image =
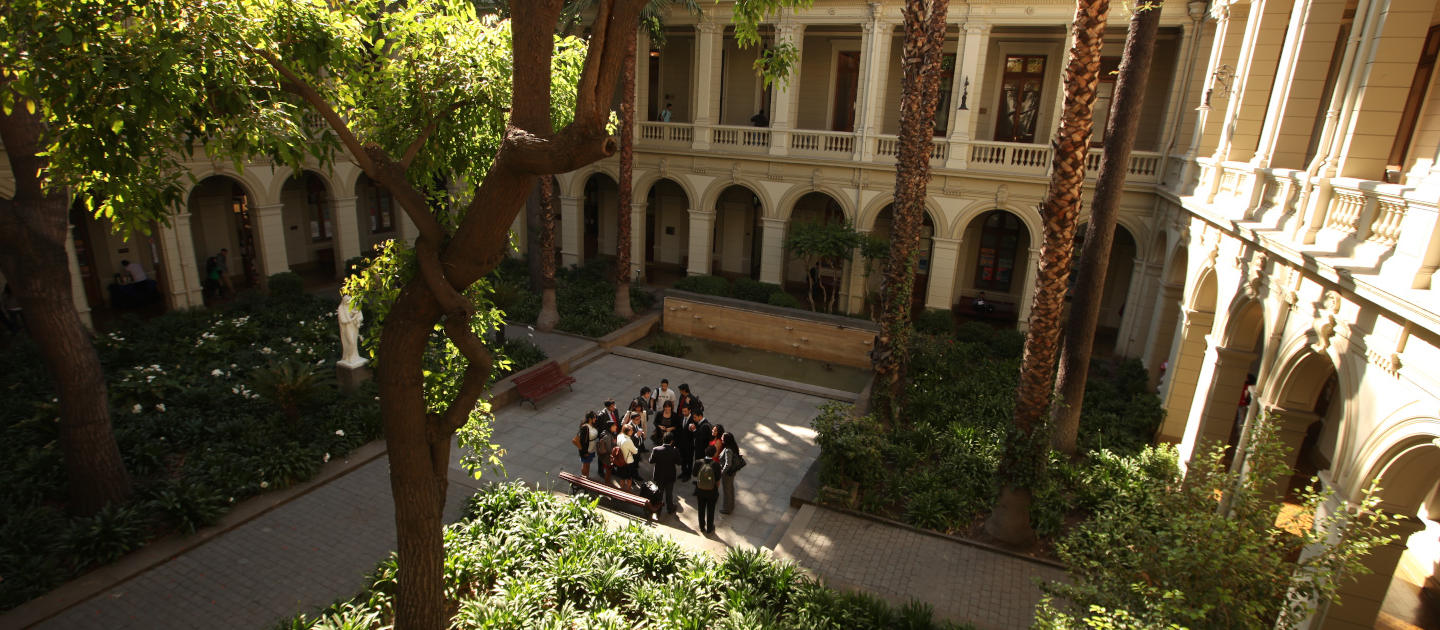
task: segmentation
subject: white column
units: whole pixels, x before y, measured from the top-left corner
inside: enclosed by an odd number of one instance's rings
[[[1038,271],[1040,248],[1030,248],[1027,254],[1024,282],[1020,303],[1017,307],[1017,326],[1020,331],[1028,331],[1028,320],[1031,313],[1034,296],[1036,275]]]
[[[863,161],[871,161],[874,156],[870,138],[878,134],[886,95],[891,46],[894,32],[893,23],[882,19],[882,6],[878,3],[870,3],[871,20],[863,25],[861,69],[859,79],[861,103],[857,113],[856,130],[859,136],[856,146],[857,158]]]
[[[695,64],[692,74],[694,92],[693,99],[695,132],[692,147],[696,150],[704,150],[709,148],[710,134],[706,127],[715,124],[717,117],[716,109],[722,70],[721,66],[724,25],[707,18],[697,25]]]
[[[335,263],[337,278],[345,273],[344,265],[347,260],[360,255],[362,249],[360,239],[360,232],[361,228],[358,223],[357,210],[357,198],[352,196],[343,198],[337,198],[333,200],[333,217],[335,228],[334,238],[335,256]],[[365,226],[366,231],[370,228]]]
[[[170,306],[177,309],[203,305],[203,292],[193,242],[190,212],[184,212],[172,216],[170,224],[161,228],[163,255],[166,267],[166,276]]]
[[[794,46],[797,56],[797,62],[789,76],[778,80],[774,87],[774,101],[772,106],[770,155],[788,155],[790,131],[794,126],[793,118],[801,80],[800,71],[802,64],[798,63],[803,53],[804,25],[783,22],[776,27],[776,46],[787,44]]]
[[[91,310],[80,270],[77,252],[74,243],[74,232],[75,226],[67,223],[65,246],[73,302],[81,319],[85,326],[93,331],[93,321],[91,315]],[[145,251],[140,259],[142,265],[147,262],[151,252]],[[148,239],[144,242],[148,246]]]
[[[646,213],[648,205],[645,201],[631,203],[630,233],[631,239],[630,257],[631,269],[631,281],[637,281],[645,277],[645,239]]]
[[[583,228],[578,197],[561,195],[560,200],[559,243],[561,250],[561,261],[564,266],[574,266],[579,264],[582,256],[581,247],[581,232]]]
[[[640,122],[649,120],[648,105],[650,97],[649,90],[650,83],[649,79],[650,57],[649,53],[651,46],[649,35],[646,28],[640,28],[637,37],[637,41],[635,61],[636,66],[635,71],[635,121]]]
[[[1201,454],[1215,444],[1227,442],[1236,417],[1237,407],[1247,371],[1258,355],[1252,352],[1218,346],[1217,335],[1207,337],[1209,344],[1195,389],[1195,397],[1191,404],[1183,438],[1179,447],[1179,459],[1182,467],[1187,467],[1193,456]]]
[[[397,236],[399,240],[413,245],[419,234],[419,229],[407,213],[397,205],[394,208],[398,229]]]
[[[716,212],[697,209],[689,209],[689,252],[687,275],[706,275],[711,273],[713,232]]]
[[[1251,5],[1235,69],[1231,92],[1214,158],[1217,164],[1229,160],[1232,146],[1242,123],[1241,119],[1242,109],[1248,107],[1247,98],[1254,87],[1248,84],[1253,68],[1256,51],[1262,36],[1262,27],[1266,22],[1266,4],[1262,2],[1259,6]],[[1264,78],[1268,79],[1269,71],[1263,71]]]
[[[255,229],[261,267],[260,272],[262,279],[289,270],[288,255],[286,248],[285,231],[283,216],[283,203],[267,206],[257,207],[254,214],[256,222]]]
[[[932,247],[925,307],[934,309],[949,310],[953,303],[953,294],[958,256],[961,240],[932,236]]]
[[[975,118],[971,113],[978,108],[980,89],[983,83],[982,68],[988,47],[991,25],[971,21],[961,31],[962,41],[959,47],[953,82],[951,106],[955,108],[951,113],[948,139],[951,145],[946,168],[967,169],[969,152],[967,145],[973,139]]]
[[[783,260],[783,242],[787,225],[785,220],[767,217],[762,219],[762,235],[760,277],[761,282],[776,284],[782,284]]]

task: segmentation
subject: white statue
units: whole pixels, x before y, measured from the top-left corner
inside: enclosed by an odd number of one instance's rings
[[[364,317],[362,311],[353,305],[351,296],[347,295],[342,298],[337,310],[342,348],[342,358],[337,364],[341,366],[353,369],[362,367],[369,361],[359,356],[358,349],[359,330],[363,322]]]

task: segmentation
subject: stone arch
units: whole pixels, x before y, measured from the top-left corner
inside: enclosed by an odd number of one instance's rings
[[[1263,383],[1267,408],[1279,413],[1288,435],[1298,476],[1308,477],[1322,470],[1329,470],[1332,478],[1345,473],[1346,462],[1339,457],[1353,440],[1358,420],[1356,405],[1349,403],[1358,387],[1359,374],[1333,356],[1333,347],[1319,353],[1312,349],[1304,335],[1299,335],[1275,351],[1282,357],[1275,363],[1268,383]]]
[[[228,280],[232,286],[257,286],[264,275],[285,271],[283,232],[279,215],[266,218],[277,223],[271,231],[280,241],[273,243],[262,242],[264,232],[260,228],[253,180],[249,182],[230,173],[216,172],[196,179],[186,192],[184,214],[188,215],[190,234],[176,234],[190,243],[189,252],[182,246],[177,253],[181,267],[188,278],[188,302],[197,306],[209,298],[220,297],[220,286],[207,281],[210,256],[218,256],[221,249],[228,249],[221,284]],[[174,294],[180,287],[172,282],[171,290]],[[268,252],[274,260],[266,258]]]
[[[844,194],[838,189],[827,184],[818,184],[806,186],[794,186],[787,190],[774,210],[775,216],[767,214],[767,218],[778,218],[788,223],[794,211],[796,204],[803,198],[812,193],[820,193],[829,197],[837,203],[843,212],[846,219],[855,224],[857,217],[853,196]]]
[[[362,171],[356,176],[354,183],[355,209],[355,219],[361,252],[369,252],[377,245],[391,238],[397,238],[400,234],[400,224],[403,219],[404,212],[388,188]]]
[[[720,182],[718,189],[714,186],[706,193],[708,201],[700,207],[714,210],[711,236],[706,241],[706,255],[710,256],[710,264],[705,266],[709,273],[734,277],[745,276],[758,280],[761,268],[763,219],[766,215],[767,201],[757,189],[761,188],[738,181],[728,183]]]
[[[1247,347],[1256,344],[1264,330],[1266,319],[1264,302],[1243,295],[1237,297],[1227,309],[1222,335],[1219,340],[1223,347]]]
[[[238,173],[210,166],[192,172],[189,186],[184,189],[182,196],[186,201],[186,207],[185,212],[189,212],[189,201],[192,195],[199,186],[207,180],[216,177],[221,177],[229,179],[241,186],[252,205],[252,209],[261,205],[272,205],[279,201],[271,202],[271,197],[278,195],[278,188],[273,184],[277,182],[283,182],[284,179],[272,178],[270,186],[254,176],[257,169],[251,169],[243,173]]]
[[[578,180],[581,189],[578,197],[580,225],[568,229],[578,229],[580,248],[578,259],[582,262],[587,262],[608,253],[613,256],[617,249],[616,239],[618,234],[619,195],[618,180],[604,169],[594,169]],[[632,237],[636,227],[632,225]]]
[[[284,226],[283,235],[288,269],[304,275],[322,278],[332,278],[337,268],[336,258],[341,237],[337,228],[337,193],[332,179],[319,170],[305,169],[295,171],[277,170],[278,191],[277,202],[281,205],[280,216]],[[298,226],[296,230],[287,229]]]
[[[837,197],[832,191],[813,188],[795,187],[782,198],[788,200],[788,210],[784,212],[784,234],[789,234],[793,226],[814,222],[831,223],[839,221],[851,221],[853,215],[847,211],[842,197]],[[778,249],[781,258],[779,278],[780,285],[792,287],[807,287],[807,274],[809,270],[804,259],[793,255],[782,247]],[[847,278],[850,260],[837,268],[822,266],[818,269],[823,284],[838,287]],[[812,203],[802,210],[799,206],[807,200],[828,202],[820,212]]]
[[[1151,245],[1144,260],[1153,264],[1160,263],[1163,270],[1163,263],[1167,260],[1169,241],[1167,232],[1163,229],[1155,230],[1154,237],[1151,241]]]
[[[1192,310],[1214,314],[1218,307],[1218,285],[1217,274],[1213,267],[1206,267],[1199,272],[1186,298],[1186,305]]]
[[[713,211],[721,195],[731,187],[740,187],[749,191],[760,201],[762,216],[770,216],[771,210],[775,205],[769,197],[764,187],[759,185],[744,178],[722,178],[717,179],[710,184],[700,196],[701,202],[698,207],[700,210]]]
[[[1007,203],[1003,204],[998,204],[991,201],[981,201],[969,205],[957,215],[950,237],[963,240],[965,232],[976,218],[995,210],[1003,210],[1016,216],[1027,231],[1029,240],[1033,247],[1037,247],[1042,240],[1043,234],[1043,227],[1038,212],[1034,209]]]
[[[331,172],[313,168],[303,168],[297,171],[288,166],[275,166],[272,172],[273,192],[276,196],[273,203],[283,203],[283,198],[279,197],[289,180],[296,177],[312,176],[318,178],[333,198],[345,195],[354,195],[353,185],[349,190],[345,190],[335,182],[335,178]]]
[[[650,267],[683,274],[689,262],[691,218],[689,212],[693,207],[694,196],[682,179],[663,176],[656,171],[641,176],[640,183],[636,188],[637,197],[646,200],[646,223],[644,227],[646,278],[653,278]],[[632,226],[632,232],[642,227]]]
[[[873,230],[875,222],[881,213],[894,203],[894,195],[879,195],[866,204],[859,214],[855,224],[856,229],[865,232]],[[925,202],[926,213],[935,229],[935,235],[951,234],[950,228],[944,220],[945,215],[939,205],[928,195]]]
[[[643,173],[637,177],[634,189],[636,195],[649,195],[654,186],[663,181],[670,181],[684,193],[688,209],[697,209],[696,200],[700,197],[689,183],[688,179],[664,173],[658,170],[651,170]],[[618,181],[618,176],[611,176]]]
[[[604,162],[596,162],[582,169],[565,174],[566,178],[558,180],[562,186],[556,192],[557,196],[569,196],[579,198],[583,196],[586,182],[595,174],[602,174],[607,176],[613,181],[618,182],[619,178],[617,169]],[[635,190],[640,191],[641,187],[637,185]]]
[[[1039,233],[1033,231],[1022,214],[1003,207],[995,207],[992,203],[982,212],[968,212],[961,215],[963,222],[953,234],[960,244],[957,253],[954,293],[961,302],[967,302],[985,292],[987,301],[997,305],[997,312],[1018,314],[1026,289],[1024,284],[1031,251],[1039,246]],[[999,214],[1012,218],[1019,231],[1015,240],[1006,252],[1003,243],[986,242],[986,224]],[[1008,252],[1010,264],[1007,271],[1002,264]],[[1008,281],[995,274],[1009,273]]]

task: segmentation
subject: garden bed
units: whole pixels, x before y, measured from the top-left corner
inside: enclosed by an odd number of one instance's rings
[[[854,417],[845,405],[825,407],[814,422],[820,446],[820,500],[945,533],[980,537],[979,526],[995,502],[1003,472],[999,468],[1004,443],[1011,426],[1023,335],[976,322],[962,325],[952,337],[917,335],[912,350],[906,412],[889,434],[873,416]],[[1098,360],[1092,365],[1081,421],[1079,444],[1082,457],[1072,462],[1052,451],[1046,473],[1034,484],[1031,519],[1043,541],[1035,551],[1045,554],[1047,542],[1086,516],[1121,487],[1153,474],[1171,460],[1145,447],[1163,415],[1158,399],[1147,387],[1143,369],[1134,361]]]
[[[682,549],[678,544],[635,524],[619,530],[608,527],[593,502],[566,498],[517,484],[503,484],[475,496],[468,503],[464,519],[446,529],[445,589],[454,628],[801,628],[818,630],[968,628],[934,620],[930,605],[916,602],[897,608],[870,594],[837,592],[806,576],[798,567],[757,549],[733,549],[722,559]],[[392,625],[398,572],[393,555],[366,581],[372,587],[315,615],[302,615],[279,627],[293,630],[313,628],[378,628]]]

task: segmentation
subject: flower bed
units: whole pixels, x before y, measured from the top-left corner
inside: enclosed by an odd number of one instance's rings
[[[969,533],[994,504],[1003,471],[998,470],[1005,438],[1011,426],[1023,339],[1018,332],[997,330],[983,323],[966,323],[951,338],[915,335],[905,416],[888,435],[873,417],[854,418],[846,406],[829,406],[813,421],[821,449],[820,463],[821,499],[947,533]],[[1083,518],[1121,487],[1163,474],[1174,466],[1173,457],[1146,447],[1164,413],[1148,386],[1143,369],[1134,361],[1093,363],[1082,413],[1079,442],[1083,458],[1075,464],[1052,452],[1046,474],[1033,485],[1032,521],[1042,536],[1058,535],[1065,523]]]
[[[684,548],[635,524],[620,530],[608,528],[592,502],[574,501],[518,484],[504,484],[472,497],[463,520],[446,529],[445,588],[454,628],[799,628],[820,630],[961,628],[952,624],[933,621],[930,605],[913,602],[898,609],[869,594],[842,593],[821,585],[792,566],[758,550],[731,550],[722,561]],[[316,615],[300,615],[280,628],[380,628],[392,625],[398,573],[393,555],[366,582],[372,586],[353,599],[335,604]]]
[[[244,498],[309,479],[329,458],[340,457],[381,434],[380,415],[373,386],[348,394],[336,386],[333,368],[339,349],[334,301],[294,294],[283,297],[243,296],[224,311],[177,311],[145,322],[129,320],[95,341],[107,376],[112,424],[126,467],[134,479],[135,501],[109,507],[91,518],[67,515],[64,458],[57,445],[58,399],[32,345],[17,344],[0,357],[0,387],[8,400],[0,408],[0,441],[8,446],[0,467],[0,565],[0,609],[11,609],[96,565],[108,563],[158,537],[174,532],[187,533],[213,522]]]

